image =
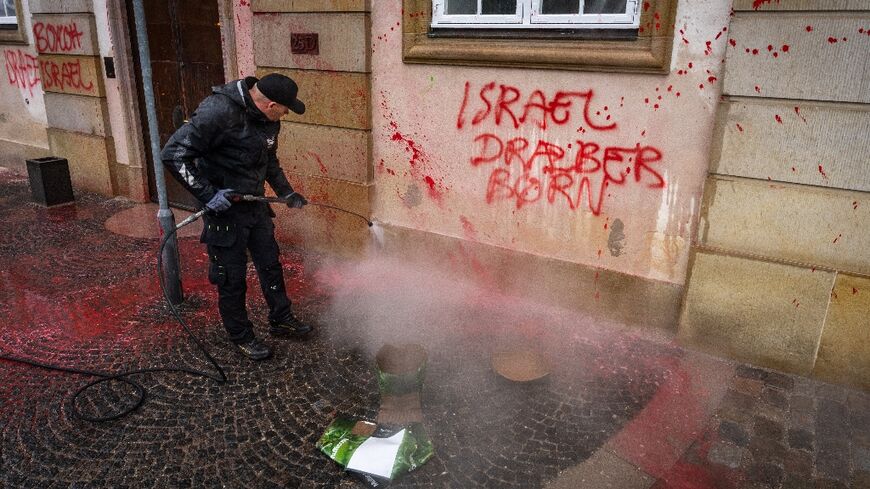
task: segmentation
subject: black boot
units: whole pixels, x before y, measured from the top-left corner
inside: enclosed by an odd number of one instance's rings
[[[272,353],[271,349],[265,344],[256,338],[254,338],[249,341],[237,344],[236,345],[240,352],[252,360],[259,361],[270,357]]]
[[[270,334],[277,336],[303,337],[310,333],[313,329],[313,327],[298,320],[298,319],[291,315],[287,319],[280,321],[270,321]]]

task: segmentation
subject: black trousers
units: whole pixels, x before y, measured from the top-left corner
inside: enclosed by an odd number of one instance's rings
[[[217,287],[219,311],[225,328],[231,341],[238,344],[254,339],[253,326],[248,317],[246,306],[248,251],[255,266],[263,294],[269,307],[268,320],[281,321],[291,317],[291,302],[287,296],[283,275],[283,270],[279,260],[279,248],[274,236],[274,225],[270,208],[265,203],[237,203],[224,213],[204,216],[204,227],[201,241],[206,243],[210,261],[208,280]]]

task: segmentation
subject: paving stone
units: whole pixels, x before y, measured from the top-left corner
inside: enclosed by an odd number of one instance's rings
[[[762,417],[755,417],[754,421],[753,430],[755,436],[766,438],[777,441],[781,440],[783,436],[783,428],[782,423]]]
[[[815,394],[818,397],[842,403],[846,401],[849,392],[845,387],[824,383],[820,383],[816,385]]]
[[[813,449],[813,445],[814,435],[808,431],[803,429],[788,429],[787,441],[790,448],[804,450],[811,452]]]
[[[870,449],[863,447],[852,447],[852,465],[855,470],[870,472]]]
[[[744,447],[748,445],[750,439],[750,435],[747,430],[737,423],[726,420],[720,423],[719,428],[719,434],[723,439],[731,442],[740,447]]]
[[[788,398],[785,393],[777,389],[766,386],[764,387],[761,397],[762,401],[766,404],[782,410],[788,409]]]
[[[786,473],[789,474],[799,475],[807,479],[811,479],[813,474],[813,457],[811,453],[798,450],[789,450],[783,462],[783,467]],[[789,487],[787,484],[785,487]]]
[[[856,470],[852,475],[850,482],[850,488],[870,488],[870,471],[860,470]]]
[[[723,465],[730,468],[738,468],[741,464],[741,462],[746,455],[746,449],[731,443],[721,441],[714,444],[708,454],[708,459],[711,463]]]
[[[756,482],[763,484],[768,487],[774,488],[779,487],[784,475],[782,467],[769,463],[756,463],[749,467],[747,474],[749,481]]]
[[[823,478],[838,480],[848,479],[850,472],[849,452],[848,441],[845,439],[836,440],[835,442],[826,444],[817,439],[816,447],[815,470],[817,475]]]
[[[735,391],[754,397],[760,397],[765,384],[762,380],[742,377],[736,377],[734,380],[733,387]]]
[[[780,463],[786,458],[788,451],[784,444],[778,441],[772,439],[760,437],[753,437],[750,442],[748,448],[756,461],[767,461]]]

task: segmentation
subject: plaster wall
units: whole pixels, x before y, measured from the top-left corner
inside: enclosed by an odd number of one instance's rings
[[[105,93],[112,138],[114,142],[115,152],[115,157],[118,163],[130,165],[128,149],[125,120],[131,116],[126,113],[122,102],[119,82],[118,78],[107,78],[104,72]],[[115,56],[114,42],[109,27],[110,21],[107,0],[94,0],[94,12],[100,58]]]
[[[37,53],[33,44],[32,25],[28,0],[22,0],[24,30],[28,40],[27,45],[7,44],[0,44],[0,49],[3,55],[3,66],[4,74],[0,81],[0,140],[5,148],[12,146],[43,148],[47,151],[48,145],[46,130],[47,118],[37,57]],[[4,154],[0,164],[15,163],[23,165],[23,161],[19,162],[6,162],[10,155]]]
[[[671,72],[663,75],[461,67],[403,64],[401,56],[401,2],[372,2],[372,110],[374,178],[373,217],[381,222],[677,284],[685,280],[689,248],[709,163],[710,141],[719,94],[731,4],[729,0],[681,1],[678,6]],[[572,104],[547,116],[539,106],[553,101],[560,93],[576,92],[559,100]],[[519,100],[498,111],[499,95]],[[558,177],[550,168],[576,168]]]
[[[253,14],[251,8],[251,0],[233,0],[233,4],[235,37],[235,45],[238,68],[237,77],[255,76],[256,68],[254,60],[253,43]]]

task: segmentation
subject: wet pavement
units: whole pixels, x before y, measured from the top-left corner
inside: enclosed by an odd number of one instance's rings
[[[870,488],[870,394],[747,366],[681,349],[670,341],[573,313],[490,293],[435,273],[377,258],[354,265],[285,248],[282,257],[288,289],[298,315],[318,325],[318,333],[307,341],[270,339],[265,331],[266,308],[252,269],[249,274],[249,308],[259,332],[275,349],[275,357],[257,364],[240,356],[225,340],[206,273],[207,257],[195,236],[180,239],[185,294],[184,317],[228,373],[226,385],[199,377],[162,373],[136,375],[149,392],[143,408],[119,420],[95,425],[72,417],[69,398],[89,377],[47,371],[0,360],[0,488],[80,487],[239,487],[361,487],[313,446],[326,427],[339,415],[375,420],[380,400],[373,368],[375,350],[386,341],[424,343],[429,356],[422,400],[424,423],[435,445],[436,456],[422,467],[394,482],[393,487],[506,488]],[[208,371],[208,363],[171,317],[160,295],[154,272],[157,239],[109,233],[104,222],[138,206],[130,201],[78,194],[76,204],[48,210],[30,202],[26,178],[0,169],[0,319],[0,352],[77,368],[111,372],[170,365]],[[514,383],[493,373],[491,354],[520,346],[544,351],[549,375],[531,383]],[[130,388],[114,383],[85,393],[78,406],[87,413],[106,413],[130,400]]]

